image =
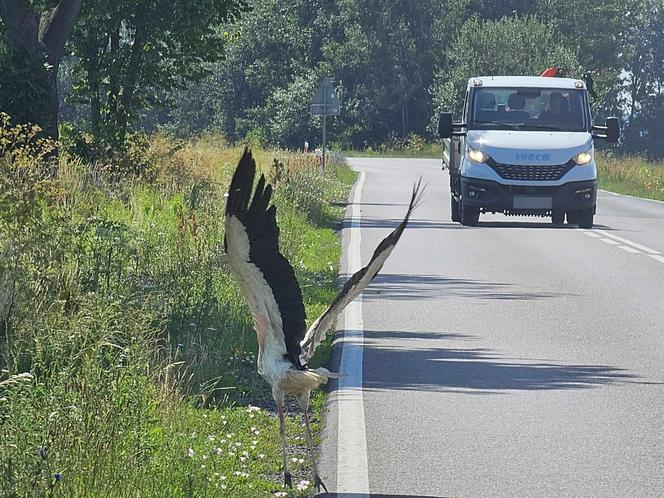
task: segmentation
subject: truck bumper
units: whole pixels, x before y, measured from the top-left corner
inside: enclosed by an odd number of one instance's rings
[[[480,208],[481,212],[494,212],[510,214],[518,214],[545,215],[550,214],[552,210],[568,211],[594,208],[596,204],[597,186],[597,180],[571,182],[556,186],[540,186],[508,185],[489,180],[471,178],[461,176],[461,198],[464,205]]]

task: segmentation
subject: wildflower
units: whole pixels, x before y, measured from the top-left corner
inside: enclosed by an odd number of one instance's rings
[[[286,497],[287,495],[287,493],[283,491],[279,491],[274,494],[275,497]]]
[[[302,491],[307,490],[310,484],[310,481],[306,480],[302,480],[296,485],[297,490]]]
[[[193,448],[190,447],[188,450],[188,455],[190,458],[194,458],[193,457],[195,453],[193,449]]]
[[[218,448],[215,448],[215,453],[216,451],[217,455],[221,455],[223,452],[223,451],[220,447],[216,447]]]
[[[63,474],[61,473],[55,473],[54,475],[53,473],[53,478],[54,478],[56,482],[62,481],[63,479]]]
[[[46,447],[40,447],[38,451],[39,456],[43,459],[46,459],[47,453]]]

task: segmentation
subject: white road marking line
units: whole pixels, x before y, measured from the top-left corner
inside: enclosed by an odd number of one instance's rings
[[[656,255],[652,255],[651,253],[650,257],[653,258],[658,261],[662,263],[664,263],[664,256]]]
[[[619,248],[629,253],[636,254],[642,254],[642,252],[636,249],[629,246],[623,245],[618,245]]]
[[[627,245],[629,245],[637,249],[646,253],[656,255],[661,254],[660,252],[637,243],[633,242],[629,240],[615,235],[603,230],[602,233],[605,237],[608,237]]]
[[[584,234],[594,238],[601,238],[601,235],[598,234],[593,232],[585,231]]]
[[[337,493],[345,493],[343,497],[366,497],[369,493],[368,466],[365,418],[363,398],[363,324],[361,295],[345,309],[344,324],[345,328],[341,352],[340,371],[342,375],[338,383],[338,389],[334,396],[338,404],[337,477]],[[347,273],[351,274],[361,268],[361,251],[360,206],[361,192],[365,177],[365,172],[361,172],[352,200],[351,211],[350,237],[347,256]]]
[[[598,239],[605,243],[612,245],[619,245],[619,242],[616,241],[611,239],[602,238]]]
[[[641,197],[633,196],[625,194],[621,194],[605,190],[599,189],[599,191],[616,197],[621,197],[633,199],[650,202],[658,203],[662,204],[664,201],[654,199],[650,199]]]

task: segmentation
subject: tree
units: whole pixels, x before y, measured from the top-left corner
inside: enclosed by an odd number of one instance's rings
[[[333,31],[340,33],[325,44],[322,67],[344,87],[343,111],[338,123],[343,129],[341,140],[345,146],[361,147],[365,143],[376,144],[382,142],[391,131],[403,136],[411,132],[423,133],[431,111],[431,101],[428,91],[433,79],[434,66],[438,51],[433,36],[435,20],[445,11],[445,4],[458,2],[439,2],[428,0],[418,2],[375,0],[369,2],[349,1],[340,2],[340,12],[333,20]],[[451,32],[454,24],[450,18]]]
[[[625,115],[627,124],[623,141],[623,150],[627,152],[647,155],[654,158],[664,158],[664,128],[661,124],[664,120],[664,6],[659,2],[652,0],[633,0],[628,3],[631,8],[624,27],[620,34],[620,38],[622,50],[620,59],[623,65],[623,90],[619,95],[619,102]]]
[[[561,43],[561,37],[554,29],[542,23],[533,17],[511,17],[493,21],[482,21],[476,18],[469,19],[463,26],[458,38],[451,47],[449,53],[449,66],[438,72],[433,88],[434,103],[438,111],[451,110],[460,112],[468,79],[473,76],[510,75],[537,75],[542,69],[554,64],[563,65],[573,74],[581,72],[575,51]]]
[[[57,77],[59,65],[64,53],[65,47],[80,13],[82,0],[73,0],[47,1],[43,3],[24,0],[0,0],[0,17],[3,22],[3,31],[7,44],[0,48],[0,56],[5,62],[8,69],[0,77],[0,108],[13,114],[17,120],[39,124],[50,137],[58,138],[58,98]]]
[[[77,83],[74,88],[77,99],[90,104],[90,121],[93,134],[103,141],[116,146],[123,144],[130,123],[137,118],[139,110],[162,105],[168,101],[167,96],[187,83],[199,81],[209,73],[208,65],[221,57],[226,34],[218,25],[237,19],[247,8],[247,0],[143,0],[139,2],[128,0],[109,2],[105,0],[88,0],[73,38],[74,53],[80,60]]]

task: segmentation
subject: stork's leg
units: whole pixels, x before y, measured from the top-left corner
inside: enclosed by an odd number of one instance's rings
[[[303,408],[303,415],[305,423],[306,431],[306,435],[308,444],[308,448],[311,460],[314,477],[314,485],[319,492],[321,487],[322,487],[326,493],[329,493],[325,485],[321,479],[319,475],[315,459],[315,453],[312,435],[311,433],[309,417],[308,412],[308,403],[306,403]]]
[[[290,473],[287,469],[286,432],[284,410],[283,403],[277,402],[277,410],[279,418],[280,426],[280,433],[282,449],[283,459],[284,485],[285,487],[292,488],[292,477]]]

